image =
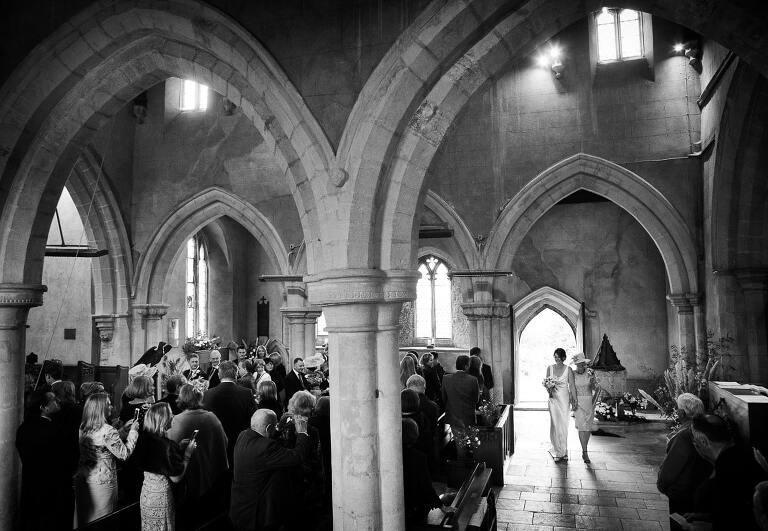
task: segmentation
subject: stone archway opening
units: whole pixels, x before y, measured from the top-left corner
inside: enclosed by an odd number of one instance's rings
[[[515,376],[515,399],[516,409],[528,410],[533,409],[547,409],[547,403],[546,392],[541,384],[546,372],[547,366],[553,363],[552,354],[557,347],[564,348],[569,356],[575,353],[577,349],[577,342],[573,327],[561,314],[548,307],[544,307],[526,324],[521,333],[516,351]]]

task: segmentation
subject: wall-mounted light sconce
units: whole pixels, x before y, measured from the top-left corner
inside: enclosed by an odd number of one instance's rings
[[[699,63],[701,58],[701,52],[699,42],[694,40],[683,43],[678,43],[674,44],[673,49],[675,53],[683,55],[688,58],[689,65],[696,67]]]
[[[537,64],[543,68],[549,68],[554,73],[554,77],[558,79],[562,77],[564,66],[561,59],[561,51],[558,45],[550,45],[549,50],[541,53],[537,59]]]

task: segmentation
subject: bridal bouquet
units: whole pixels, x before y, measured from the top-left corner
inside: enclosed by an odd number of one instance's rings
[[[547,377],[543,380],[542,385],[546,388],[550,398],[552,398],[554,390],[559,384],[558,380],[552,377]]]

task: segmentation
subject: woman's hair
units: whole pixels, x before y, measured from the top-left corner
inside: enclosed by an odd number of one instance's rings
[[[315,416],[322,417],[330,417],[330,398],[327,396],[323,396],[318,398],[316,403],[314,412]]]
[[[253,374],[255,370],[255,365],[254,361],[250,360],[246,360],[243,364],[243,367],[248,374]]]
[[[169,427],[173,415],[171,411],[170,406],[167,402],[157,402],[159,403],[152,404],[146,413],[143,424],[143,431],[162,436]]]
[[[484,379],[482,375],[482,361],[480,357],[474,356],[470,356],[469,367],[467,373],[477,378],[482,387],[484,384]]]
[[[563,361],[565,360],[567,356],[565,350],[562,348],[556,348],[554,352],[555,356],[556,355]]]
[[[303,391],[297,391],[290,399],[288,403],[288,412],[295,415],[301,415],[306,417],[310,416],[314,408],[316,399],[310,392],[301,390]]]
[[[80,387],[80,395],[81,401],[85,401],[91,395],[95,393],[103,393],[105,390],[104,385],[100,382],[95,381],[91,382],[83,382]]]
[[[52,385],[51,389],[55,396],[61,404],[76,404],[75,390],[75,386],[73,382],[69,381],[58,381]]]
[[[261,370],[265,369],[266,363],[265,365],[265,361],[262,359],[258,359],[258,358],[253,361],[253,371],[256,372],[260,366],[263,369]]]
[[[147,376],[136,376],[126,389],[124,393],[126,397],[130,400],[137,398],[145,399],[152,396],[154,392],[154,387],[152,379]]]
[[[182,410],[198,409],[202,407],[203,393],[193,385],[189,384],[185,384],[181,386],[178,399],[176,401],[177,406]]]
[[[400,379],[402,387],[404,388],[409,377],[416,373],[415,368],[414,359],[409,355],[405,355],[400,363]]]
[[[183,375],[177,374],[173,374],[167,379],[166,384],[166,389],[169,394],[176,394],[181,386],[184,385],[185,381],[186,381]]]
[[[697,396],[691,393],[683,393],[678,396],[676,400],[678,408],[683,410],[688,418],[692,418],[698,415],[703,415],[705,412],[704,404]]]
[[[433,355],[429,352],[425,352],[421,357],[420,361],[420,365],[423,367],[427,367],[429,363],[433,360]]]
[[[83,408],[82,420],[80,425],[80,429],[83,433],[94,431],[102,427],[107,421],[107,416],[109,412],[109,396],[105,393],[93,393],[86,401]]]
[[[419,406],[420,400],[419,396],[417,392],[411,389],[403,389],[401,392],[401,410],[402,414],[407,415],[415,413],[419,410]]]
[[[257,388],[257,393],[260,399],[270,399],[276,401],[277,399],[277,388],[275,382],[270,380],[263,380],[258,383]]]

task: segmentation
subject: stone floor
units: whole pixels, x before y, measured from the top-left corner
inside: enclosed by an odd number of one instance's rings
[[[667,427],[663,422],[651,422],[626,426],[604,425],[603,430],[623,437],[592,436],[589,445],[591,464],[583,464],[577,432],[572,425],[569,434],[569,461],[565,464],[555,464],[547,452],[549,445],[549,415],[543,411],[515,411],[516,450],[505,477],[505,485],[498,494],[497,511],[500,531],[526,530],[597,529],[624,530],[669,530],[667,499],[656,490],[656,471],[664,455]]]

